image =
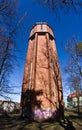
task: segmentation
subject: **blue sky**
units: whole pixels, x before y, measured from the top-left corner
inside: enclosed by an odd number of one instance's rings
[[[60,67],[62,75],[62,81],[64,76],[65,77],[64,73],[62,71],[63,66],[65,65],[67,60],[68,56],[65,51],[64,48],[64,46],[65,42],[73,36],[77,36],[79,39],[79,41],[82,41],[82,15],[77,15],[73,13],[66,14],[62,13],[58,15],[60,16],[55,16],[55,12],[48,8],[43,6],[38,3],[34,2],[37,0],[19,0],[19,9],[18,14],[19,12],[20,16],[24,15],[25,12],[27,14],[21,24],[22,28],[21,26],[20,32],[21,31],[20,35],[17,35],[17,42],[16,49],[15,53],[17,57],[17,65],[15,65],[14,72],[12,76],[11,74],[11,80],[12,84],[15,84],[21,87],[16,88],[16,91],[20,91],[21,92],[22,81],[23,77],[24,68],[26,56],[28,45],[28,39],[30,34],[30,30],[35,23],[38,22],[46,22],[53,28],[55,37],[56,39],[56,45],[58,54],[59,64],[60,62]],[[13,100],[20,101],[20,95],[18,96],[14,96]],[[64,95],[66,95],[65,90],[64,91]],[[64,81],[63,84],[64,88],[65,87],[64,85]]]

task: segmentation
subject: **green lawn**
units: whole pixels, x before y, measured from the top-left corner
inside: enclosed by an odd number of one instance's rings
[[[65,122],[63,121],[59,122],[55,121],[44,121],[42,122],[38,121],[28,122],[28,120],[26,119],[21,119],[19,114],[7,114],[3,112],[1,112],[0,115],[0,130],[82,130],[82,113],[78,115],[76,112],[65,112],[65,118],[66,116]]]

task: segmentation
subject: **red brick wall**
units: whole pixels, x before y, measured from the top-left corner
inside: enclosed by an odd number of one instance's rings
[[[35,111],[36,109],[40,109],[40,111],[46,111],[47,109],[56,110],[57,108],[60,109],[61,105],[63,108],[63,101],[62,86],[60,73],[57,54],[53,33],[50,27],[46,24],[36,24],[32,29],[30,34],[29,45],[26,59],[26,63],[24,72],[24,76],[22,90],[21,102],[22,106],[22,108],[23,112],[26,107],[26,111],[29,111],[29,113]],[[31,109],[31,111],[28,110]]]

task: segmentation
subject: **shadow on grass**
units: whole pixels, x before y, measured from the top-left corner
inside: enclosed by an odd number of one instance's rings
[[[13,113],[9,114],[5,112],[2,112],[0,115],[0,130],[43,130],[42,127],[42,126],[41,122],[30,120],[29,120],[26,118],[21,118],[19,114],[15,114]]]
[[[65,121],[62,122],[62,121],[48,120],[46,123],[48,123],[47,127],[46,128],[47,130],[50,125],[50,128],[54,128],[53,129],[54,130],[58,129],[56,130],[76,130],[75,127],[74,127],[72,122],[69,118],[68,116]],[[39,130],[43,130],[45,129],[41,129]],[[49,129],[49,130],[53,130],[51,129]],[[42,123],[44,124],[44,123],[46,122]],[[40,125],[42,126],[42,124]],[[43,127],[41,127],[41,128],[42,128]]]
[[[17,114],[11,113],[13,114],[7,114],[6,112],[2,112],[4,113],[0,114],[0,130],[57,130],[55,129],[60,130],[76,130],[74,126],[73,125],[72,121],[69,119],[72,118],[70,119],[74,119],[76,121],[77,119],[82,120],[82,116],[80,115],[81,116],[77,115],[76,116],[74,115],[70,115],[70,118],[68,116],[67,118],[66,116],[65,121],[59,121],[59,122],[55,120],[49,120],[39,121],[35,121],[29,120],[25,118],[20,118],[20,115],[16,113]],[[81,123],[80,126],[82,126]]]
[[[77,119],[82,120],[82,113],[75,115],[70,114],[70,117],[73,119]]]
[[[70,118],[73,119],[74,122],[78,125],[82,127],[82,112],[81,112],[78,114],[74,115],[70,115]]]
[[[76,130],[74,126],[73,125],[72,121],[71,121],[67,119],[65,123],[64,121],[63,124],[60,120],[59,124],[66,130]]]
[[[27,121],[25,120],[20,118],[18,114],[17,115],[11,114],[10,115],[5,112],[3,112],[2,115],[0,115],[0,130],[4,129],[4,130],[9,130],[11,129],[14,128],[14,130],[16,129],[16,130],[19,130],[19,127],[21,127],[23,129],[23,127],[25,126]],[[10,115],[11,115],[11,116]],[[20,130],[21,130],[21,129]]]

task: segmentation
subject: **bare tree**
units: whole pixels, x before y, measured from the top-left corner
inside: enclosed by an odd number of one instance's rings
[[[76,1],[78,0],[35,0],[37,1],[41,4],[48,7],[49,8],[53,10],[56,15],[60,13],[58,12],[61,12],[68,13],[72,11],[76,13],[80,13],[80,11],[79,11],[82,7],[82,1],[80,0]]]
[[[11,88],[8,83],[9,83],[9,78],[11,71],[12,73],[13,68],[13,64],[15,57],[13,54],[13,50],[14,48],[15,42],[14,38],[18,23],[17,25],[17,21],[16,17],[17,13],[17,1],[15,0],[14,1],[8,0],[10,1],[5,0],[1,0],[0,3],[0,96],[5,97],[3,98],[7,98],[7,93],[9,92],[10,94],[10,89],[12,92]]]
[[[66,52],[68,52],[70,60],[69,61],[72,67],[73,64],[75,70],[76,68],[77,70],[77,74],[79,74],[82,78],[82,48],[81,50],[82,43],[79,44],[78,38],[74,36],[75,37],[73,37],[69,40],[67,42],[65,46]]]
[[[73,92],[75,91],[76,93],[77,99],[77,103],[78,113],[79,111],[79,96],[80,98],[79,94],[81,93],[82,88],[81,83],[82,85],[82,50],[78,48],[80,47],[78,43],[78,39],[76,37],[72,37],[71,39],[67,41],[66,46],[66,48],[65,46],[67,53],[68,51],[69,57],[69,59],[66,66],[65,67],[65,71],[67,74],[67,82],[69,87],[72,93]]]

